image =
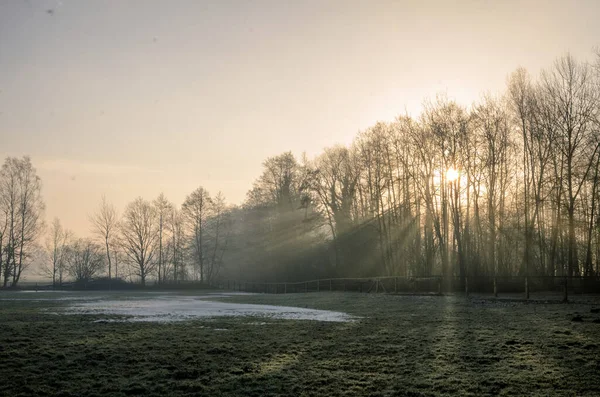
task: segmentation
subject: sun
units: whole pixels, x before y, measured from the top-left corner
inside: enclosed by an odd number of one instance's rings
[[[455,169],[452,167],[451,167],[447,170],[446,174],[446,178],[448,182],[452,182],[459,178],[459,171]]]

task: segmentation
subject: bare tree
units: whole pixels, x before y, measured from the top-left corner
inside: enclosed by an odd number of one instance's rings
[[[112,265],[114,269],[114,278],[119,279],[123,273],[119,273],[119,266],[124,257],[122,246],[120,238],[120,220],[117,224],[116,231],[112,236],[109,241],[111,260]]]
[[[41,195],[41,181],[36,172],[29,157],[24,157],[20,159],[8,157],[0,171],[0,199],[6,221],[7,244],[3,267],[3,285],[6,287],[12,275],[12,285],[16,286],[24,269],[29,266],[31,258],[36,247],[36,242],[44,226],[42,217],[44,206]]]
[[[195,267],[196,273],[199,277],[201,282],[204,282],[206,276],[205,261],[208,254],[205,250],[206,222],[211,213],[211,209],[212,201],[208,192],[204,188],[200,187],[187,196],[182,206],[182,213],[185,218],[191,241],[191,245],[192,255]]]
[[[117,212],[113,205],[107,202],[106,197],[102,196],[100,207],[97,212],[90,217],[90,221],[92,224],[92,231],[102,242],[105,247],[105,254],[108,267],[108,273],[109,281],[112,277],[112,269],[111,248],[115,236],[118,232],[119,221]]]
[[[157,215],[158,219],[158,282],[160,283],[165,280],[165,274],[166,269],[163,252],[163,248],[165,225],[167,221],[168,214],[172,211],[173,206],[166,198],[162,192],[158,197],[153,204],[156,210]]]
[[[341,253],[337,236],[350,230],[353,222],[352,215],[352,207],[355,197],[356,185],[358,181],[358,176],[353,163],[352,153],[348,148],[337,146],[332,148],[328,148],[314,161],[310,184],[311,188],[315,195],[318,208],[324,215],[331,232],[333,245],[335,253],[334,266],[338,267],[341,263],[340,257]]]
[[[577,62],[572,56],[568,55],[557,60],[552,71],[543,74],[543,88],[547,94],[545,98],[550,101],[553,112],[553,123],[556,128],[557,146],[563,157],[565,174],[562,183],[568,218],[568,260],[567,273],[569,277],[580,273],[577,251],[576,225],[576,204],[583,185],[588,179],[593,167],[596,163],[595,159],[600,148],[600,141],[597,137],[595,126],[599,113],[600,93],[594,83],[591,69],[589,65]]]
[[[139,197],[125,207],[121,225],[122,247],[129,261],[133,266],[134,273],[140,277],[141,284],[145,285],[147,276],[151,274],[156,268],[156,263],[155,258],[158,240],[158,226],[156,209],[152,205],[152,204]]]
[[[54,218],[47,237],[45,246],[46,254],[49,260],[49,264],[45,269],[45,273],[51,276],[53,288],[56,288],[58,277],[58,285],[61,287],[65,268],[65,262],[67,254],[67,250],[70,238],[70,231],[63,229],[63,228],[58,218]]]
[[[264,171],[254,184],[253,189],[249,192],[248,201],[253,205],[259,205],[267,203],[274,203],[277,207],[278,211],[283,212],[289,211],[294,209],[295,201],[298,197],[299,189],[298,172],[298,163],[291,152],[286,152],[281,155],[269,158],[263,163]]]
[[[185,264],[184,260],[185,256],[185,246],[186,236],[183,216],[181,211],[174,207],[173,206],[167,215],[166,228],[170,234],[170,240],[168,243],[168,249],[170,253],[170,258],[173,271],[173,280],[176,282],[182,279],[185,273]]]
[[[231,222],[224,197],[220,191],[211,203],[211,215],[207,221],[207,240],[206,238],[208,252],[206,264],[206,279],[208,284],[218,276],[223,262],[223,258],[228,242],[231,229]]]
[[[478,161],[486,188],[487,214],[488,227],[486,256],[488,269],[494,276],[494,291],[497,291],[496,277],[498,273],[498,228],[499,209],[502,205],[503,193],[505,186],[505,180],[504,173],[511,143],[509,114],[504,103],[500,100],[486,96],[481,104],[476,106],[472,115],[473,125],[481,143],[480,153]],[[481,194],[480,183],[475,183],[475,199],[477,203]],[[480,219],[475,220],[479,237],[484,237]]]

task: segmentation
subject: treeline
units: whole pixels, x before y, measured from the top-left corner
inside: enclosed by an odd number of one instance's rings
[[[441,275],[449,277],[526,275],[533,276],[600,276],[600,217],[598,207],[600,191],[600,54],[595,64],[579,61],[567,54],[534,79],[522,68],[509,75],[504,95],[486,95],[468,109],[441,95],[426,103],[418,120],[404,115],[391,122],[381,122],[359,133],[351,145],[330,147],[314,159],[297,159],[289,152],[267,159],[243,206],[228,206],[221,194],[212,198],[202,186],[188,196],[179,209],[162,195],[152,202],[137,198],[119,214],[104,198],[97,212],[89,218],[95,232],[93,239],[76,239],[55,220],[47,229],[44,262],[56,285],[66,277],[85,282],[101,275],[145,283],[149,278],[160,283],[193,280],[209,283],[222,278],[253,281],[295,281],[322,277],[397,276],[422,276]],[[4,228],[0,236],[3,285],[18,282],[21,272],[30,262],[42,229],[39,181],[29,159],[8,158],[0,175]]]
[[[298,161],[289,152],[269,159],[264,164],[264,171],[252,189],[234,224],[235,245],[229,255],[237,268],[231,269],[232,277],[280,281],[312,278],[386,275],[409,276],[443,275],[448,277],[529,275],[534,276],[598,276],[600,269],[600,218],[598,214],[600,147],[600,53],[595,64],[577,61],[567,54],[534,79],[521,68],[508,77],[506,93],[498,96],[487,95],[467,109],[442,95],[426,103],[418,120],[404,115],[389,123],[381,122],[359,133],[351,145],[328,148],[315,159]]]
[[[99,209],[89,218],[95,238],[76,238],[55,219],[51,226],[45,248],[46,262],[45,273],[52,278],[54,286],[61,286],[66,277],[84,285],[101,275],[109,279],[117,278],[146,285],[148,278],[160,284],[191,280],[210,284],[219,277],[231,228],[230,214],[222,194],[212,197],[201,186],[188,196],[179,209],[162,194],[151,202],[139,197],[127,205],[120,217],[115,207],[103,198]]]
[[[148,279],[160,283],[195,280],[209,284],[219,277],[223,262],[223,257],[232,228],[231,217],[232,209],[227,206],[221,193],[212,198],[202,186],[187,196],[183,204],[178,208],[162,194],[153,201],[148,201],[138,197],[126,206],[120,215],[115,207],[103,198],[98,210],[88,218],[94,236],[85,238],[75,236],[72,232],[64,228],[57,217],[48,227],[43,222],[44,206],[41,194],[41,181],[28,156],[21,159],[8,157],[0,170],[0,275],[3,287],[14,287],[18,285],[24,270],[36,263],[40,267],[33,273],[51,278],[53,286],[60,286],[67,280],[84,285],[100,277],[115,278],[145,284]]]

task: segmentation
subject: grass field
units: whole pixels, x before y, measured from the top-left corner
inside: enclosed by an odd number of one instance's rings
[[[374,396],[499,395],[600,395],[600,322],[600,314],[591,313],[593,302],[573,304],[526,304],[515,302],[496,302],[453,296],[416,297],[349,293],[323,293],[221,297],[221,301],[292,306],[341,311],[361,318],[350,322],[327,322],[248,317],[222,317],[174,322],[110,322],[122,317],[97,314],[61,314],[63,309],[84,295],[79,294],[19,293],[0,292],[0,396],[79,396],[240,395],[255,396],[274,395],[315,396],[370,395]],[[131,298],[126,294],[112,294],[118,299]],[[582,315],[582,321],[571,321],[576,314]],[[69,300],[54,299],[68,294]]]

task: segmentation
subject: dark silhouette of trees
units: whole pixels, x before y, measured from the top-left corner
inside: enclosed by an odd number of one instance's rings
[[[76,239],[67,246],[66,253],[66,267],[67,271],[77,284],[84,284],[90,281],[102,271],[105,266],[105,257],[102,251],[102,247],[90,239]]]

